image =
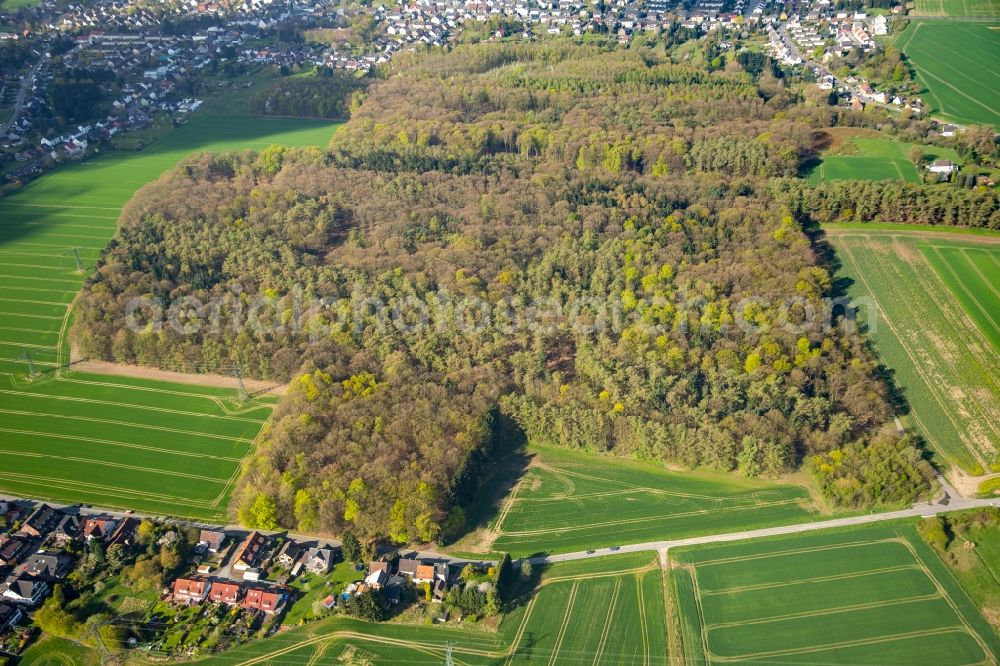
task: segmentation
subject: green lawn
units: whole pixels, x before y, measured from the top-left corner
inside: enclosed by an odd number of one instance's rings
[[[1000,18],[1000,5],[994,0],[914,0],[915,9],[910,14],[918,16],[942,16],[988,18]]]
[[[273,144],[326,146],[336,123],[232,116],[194,115],[188,125],[171,132],[145,151],[134,153],[111,152],[90,161],[65,165],[0,201],[0,355],[0,451],[11,464],[0,469],[0,489],[30,497],[80,502],[190,517],[223,519],[234,479],[275,399],[259,397],[246,406],[238,403],[234,391],[58,370],[66,361],[65,335],[70,319],[70,303],[114,234],[120,209],[140,186],[153,180],[190,152],[259,149]],[[24,354],[28,353],[41,376],[29,382]],[[85,272],[77,272],[74,251],[79,255]]]
[[[37,640],[24,652],[19,663],[24,666],[32,665],[57,666],[97,666],[101,661],[97,652],[79,644],[60,638],[49,636],[44,636]]]
[[[347,652],[359,660],[367,658],[373,663],[442,664],[449,644],[456,664],[521,664],[585,662],[589,664],[664,664],[668,660],[662,572],[651,555],[641,554],[554,565],[546,568],[533,596],[504,616],[497,632],[451,625],[435,626],[395,623],[371,624],[341,617],[318,621],[209,659],[204,663],[217,664],[336,663]]]
[[[909,420],[945,460],[977,475],[1000,461],[1000,422],[994,417],[1000,409],[1000,271],[1000,245],[988,242],[991,237],[924,235],[920,232],[841,229],[826,227],[842,267],[840,276],[852,280],[848,295],[860,303],[863,318],[870,328],[869,336],[911,408]]]
[[[548,447],[532,447],[529,451],[533,457],[530,467],[504,502],[492,525],[494,551],[509,551],[514,557],[543,552],[555,553],[606,547],[617,544],[649,541],[807,521],[817,517],[816,508],[807,490],[798,486],[749,481],[722,474],[669,472],[661,465]]]
[[[815,185],[824,180],[846,180],[850,179],[871,180],[902,180],[913,183],[920,183],[920,175],[917,168],[910,159],[910,151],[915,147],[920,148],[926,160],[947,159],[957,162],[962,162],[956,150],[930,145],[922,145],[887,139],[862,136],[854,136],[835,154],[822,155],[820,162],[811,168],[806,176],[810,183]]]
[[[927,88],[922,96],[933,114],[961,123],[1000,125],[1000,25],[983,22],[943,22],[913,20],[896,43],[916,72],[918,80]],[[941,0],[948,3],[962,0]],[[993,11],[998,4],[992,3]]]
[[[842,530],[671,551],[672,577],[676,577],[674,588],[681,614],[685,656],[690,663],[734,662],[780,664],[828,664],[851,663],[960,665],[995,661],[1000,655],[1000,639],[932,550],[917,535],[910,523]]]

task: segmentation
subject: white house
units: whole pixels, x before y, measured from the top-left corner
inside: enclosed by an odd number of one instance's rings
[[[935,160],[928,168],[929,172],[940,174],[949,174],[958,170],[958,166],[949,160]]]

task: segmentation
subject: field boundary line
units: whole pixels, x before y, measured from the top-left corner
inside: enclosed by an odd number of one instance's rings
[[[780,551],[775,551],[744,556],[730,556],[695,562],[693,564],[699,567],[769,558],[790,555],[858,547],[886,543],[900,542],[899,538],[889,538],[866,541],[856,541],[788,549]]]
[[[900,347],[910,359],[916,373],[928,389],[928,393],[938,405],[955,430],[966,450],[979,465],[984,465],[984,461],[978,459],[978,452],[972,451],[962,436],[963,430],[955,421],[951,411],[936,390],[938,383],[930,381],[923,369],[923,364],[919,361],[884,311],[883,307],[860,265],[851,250],[849,244],[843,244],[842,248],[846,257],[855,268],[855,272],[870,296],[880,318],[888,328],[897,341]],[[932,435],[932,431],[924,429],[923,435],[933,444],[935,449],[948,459],[953,464],[958,464],[954,457],[940,441]]]
[[[108,495],[126,497],[130,499],[145,499],[173,505],[190,505],[202,508],[210,508],[207,500],[184,498],[172,495],[165,495],[139,490],[130,489],[119,486],[111,487],[87,482],[28,474],[0,472],[0,478],[21,482],[25,482],[31,485],[45,484],[46,486],[61,487],[66,490],[73,491],[81,488],[88,489],[87,492],[98,492]]]
[[[553,666],[557,663],[556,660],[566,634],[579,586],[579,581],[574,581],[572,585],[561,624],[560,629],[550,655],[549,666]]]
[[[252,443],[253,440],[243,437],[234,437],[208,432],[190,431],[176,428],[93,417],[61,414],[57,414],[0,408],[0,413],[4,413],[23,416],[29,416],[82,421],[131,427],[213,439],[229,442]],[[243,457],[216,456],[212,454],[189,452],[186,455],[215,458],[236,462],[243,461]],[[151,450],[162,451],[157,447],[120,442],[116,440],[106,440],[110,442],[115,442],[119,445],[141,448],[147,448]],[[174,452],[174,449],[162,449],[163,452]],[[95,440],[101,442],[105,440]]]
[[[703,652],[705,662],[705,666],[710,666],[713,655],[709,647],[704,609],[702,601],[703,596],[697,574],[697,566],[688,566],[686,570],[691,579],[697,612]]]
[[[617,577],[615,582],[611,597],[608,603],[608,609],[600,638],[597,646],[595,650],[594,658],[592,662],[592,666],[596,666],[600,661],[610,630],[612,624],[613,616],[622,583],[622,577]]]
[[[861,578],[872,575],[921,568],[916,564],[905,564],[853,572],[784,581],[743,585],[702,592],[706,596],[714,596],[737,593],[751,592],[782,587],[790,587],[798,585]]]
[[[141,405],[100,400],[75,396],[54,395],[42,393],[35,393],[5,389],[0,389],[0,394],[11,394],[45,398],[56,400],[121,407],[161,412],[191,417],[225,419],[248,423],[260,423],[260,420],[219,414],[207,414],[147,405]],[[74,381],[60,377],[56,377],[60,381]],[[15,361],[17,359],[0,359]],[[46,363],[50,365],[57,365],[54,363]],[[35,361],[36,365],[41,362]],[[207,397],[205,396],[193,396],[197,397]]]
[[[940,251],[937,247],[932,247],[935,256],[939,258],[946,268],[951,276],[955,279],[962,290],[975,304],[977,309],[986,316],[997,332],[1000,332],[1000,322],[994,319],[988,308],[984,307],[975,294],[970,291],[967,286],[949,261]],[[961,254],[962,257],[975,274],[981,278],[992,292],[1000,296],[987,279],[969,259],[962,251]]]
[[[65,461],[99,465],[100,466],[127,469],[134,471],[185,478],[202,481],[209,483],[225,483],[226,479],[220,479],[189,473],[151,468],[110,461],[89,459],[72,456],[61,456],[23,451],[12,451],[8,450],[3,453],[9,456],[32,458],[54,459]],[[69,436],[64,436],[69,439],[79,439]],[[38,433],[23,433],[36,435]],[[0,431],[8,431],[5,429],[0,429]]]
[[[939,590],[938,592],[884,601],[876,601],[846,606],[840,606],[760,618],[707,625],[707,630],[749,626],[812,617],[819,617],[847,612],[910,604],[923,601],[929,601],[943,598]]]
[[[731,656],[712,654],[711,659],[718,662],[735,662],[764,659],[772,657],[815,653],[834,649],[873,645],[911,638],[926,636],[935,636],[953,633],[968,633],[963,626],[954,626],[874,637],[869,639],[861,639],[831,643],[820,646],[810,646],[780,650],[765,651]]]
[[[974,272],[981,278],[991,292],[1000,299],[1000,289],[997,289],[990,278],[984,274],[980,268],[975,262],[973,257],[970,251],[974,252],[977,251],[982,252],[990,259],[1000,267],[1000,262],[997,258],[998,253],[989,250],[985,248],[971,247],[959,247],[958,249]],[[938,248],[946,249],[946,246],[932,246]]]
[[[503,536],[509,537],[514,536],[522,537],[527,536],[541,536],[554,533],[575,532],[600,527],[611,527],[649,522],[713,513],[718,510],[713,507],[669,514],[662,514],[579,525],[564,526],[517,531],[503,532]],[[803,497],[752,505],[727,507],[723,510],[728,513],[796,504],[803,505]]]

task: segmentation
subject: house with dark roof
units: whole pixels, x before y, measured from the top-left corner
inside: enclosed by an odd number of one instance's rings
[[[280,550],[277,558],[279,563],[286,567],[291,567],[301,556],[305,551],[305,547],[297,542],[290,539],[285,542]]]
[[[81,524],[78,516],[74,515],[64,514],[53,532],[55,543],[59,546],[63,546],[72,541],[74,541],[81,535]]]
[[[33,549],[31,540],[22,536],[14,535],[0,538],[0,566],[12,566],[17,563]]]
[[[25,571],[34,576],[59,579],[65,576],[69,569],[72,560],[67,553],[57,550],[42,550],[28,557],[25,562]]]
[[[223,603],[231,605],[238,604],[243,595],[243,585],[239,583],[235,583],[216,581],[212,583],[209,599],[213,602]]]
[[[125,546],[131,545],[134,541],[135,533],[140,523],[139,519],[134,517],[126,517],[117,527],[111,535],[108,541],[109,546],[119,544]]]
[[[284,604],[285,596],[282,591],[265,588],[249,588],[247,592],[246,596],[243,602],[243,608],[250,610],[259,610],[268,614],[272,614],[279,611]]]
[[[245,540],[241,543],[233,559],[233,568],[238,571],[244,571],[258,566],[262,563],[264,556],[267,552],[268,540],[266,536],[255,530],[249,534]]]
[[[46,536],[57,527],[63,515],[63,513],[54,509],[43,503],[38,506],[24,521],[17,533],[35,537],[39,537]]]
[[[12,627],[19,622],[23,615],[22,611],[18,607],[11,604],[4,603],[0,603],[0,629],[5,628]]]
[[[420,560],[414,559],[400,559],[398,563],[398,573],[402,575],[413,577],[416,573],[417,569],[422,563]]]
[[[2,597],[16,603],[31,606],[37,606],[49,592],[49,586],[45,581],[34,577],[24,572],[20,572],[8,578],[3,585]]]
[[[213,583],[204,579],[194,578],[179,578],[174,581],[172,600],[177,603],[194,604],[199,604],[204,601],[208,595]]]

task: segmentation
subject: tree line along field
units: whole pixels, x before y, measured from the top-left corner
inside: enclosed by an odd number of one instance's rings
[[[998,25],[986,22],[932,21],[913,20],[897,40],[898,47],[915,70],[917,78],[926,88],[923,98],[932,113],[957,122],[1000,126],[1000,32]],[[962,0],[940,0],[945,4]]]
[[[259,398],[247,406],[239,404],[233,391],[130,378],[85,375],[65,367],[68,356],[64,338],[74,297],[115,232],[120,208],[140,186],[154,179],[188,153],[200,150],[260,149],[272,144],[325,145],[335,128],[335,123],[200,115],[142,153],[110,153],[87,162],[67,164],[0,201],[0,334],[0,450],[11,463],[0,470],[0,491],[66,501],[76,501],[201,518],[224,518],[229,493],[240,463],[270,412],[273,399]],[[40,376],[29,381],[25,352]]]
[[[815,519],[817,510],[807,490],[802,487],[751,481],[720,474],[668,472],[659,465],[548,447],[532,447],[533,461],[504,502],[491,526],[493,550],[510,552],[515,557],[547,552],[554,553],[718,532],[726,532]]]
[[[845,141],[834,153],[821,156],[819,163],[812,167],[805,175],[810,184],[816,185],[822,181],[841,180],[900,180],[911,183],[920,183],[921,179],[918,169],[909,156],[911,150],[918,148],[923,152],[925,160],[946,159],[961,163],[958,153],[952,149],[871,137],[858,134]]]
[[[961,236],[931,232],[919,232],[842,229],[826,227],[844,275],[852,281],[848,294],[861,305],[860,312],[879,355],[891,371],[910,408],[909,419],[943,459],[973,474],[981,474],[1000,463],[1000,424],[995,417],[1000,407],[1000,275],[1000,246],[993,237]]]
[[[556,664],[569,663],[644,665],[666,664],[669,660],[663,572],[651,552],[552,565],[544,569],[531,596],[519,602],[512,611],[504,615],[496,632],[472,629],[392,623],[373,624],[340,617],[316,622],[205,660],[204,664],[338,663],[380,663],[443,664],[450,644],[454,663],[472,665]]]
[[[918,16],[943,16],[989,18],[1000,18],[1000,6],[993,0],[915,0],[915,6],[911,14]]]
[[[958,665],[996,662],[1000,656],[1000,638],[952,577],[946,567],[909,524],[895,524],[670,551],[672,591],[676,598],[686,660],[690,663],[725,663],[812,664],[853,663]]]

